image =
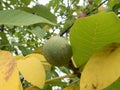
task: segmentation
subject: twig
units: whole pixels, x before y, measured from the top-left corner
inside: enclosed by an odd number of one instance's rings
[[[50,79],[46,80],[46,83],[56,80],[66,78],[72,78],[78,76],[75,74],[70,74],[68,75],[57,77]]]
[[[69,84],[69,86],[74,84],[78,82],[79,81],[81,80],[79,79],[76,80]]]
[[[109,0],[106,0],[101,3],[96,7],[86,14],[88,15],[92,12],[96,10],[102,5]],[[67,28],[67,29],[60,33],[60,36],[62,36],[66,33],[68,33],[71,27],[72,27],[74,23]]]
[[[70,29],[73,25],[74,24],[70,25],[67,29],[60,33],[60,36],[62,36],[66,33],[69,32]]]
[[[101,6],[109,0],[106,0],[104,1],[97,6],[89,12],[86,14],[88,15],[92,12],[96,10]]]

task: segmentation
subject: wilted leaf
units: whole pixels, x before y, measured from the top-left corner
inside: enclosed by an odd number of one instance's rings
[[[39,59],[33,56],[26,56],[24,60],[18,60],[17,62],[18,66],[17,64],[19,70],[25,79],[26,80],[32,84],[40,88],[43,88],[45,82],[46,74],[45,76],[45,71],[43,66]]]
[[[97,52],[99,50],[106,45],[112,43],[116,42],[120,42],[120,21],[116,15],[112,12],[102,12],[100,13],[83,18],[78,19],[73,26],[70,33],[70,40],[73,52],[73,58],[78,67],[83,64],[87,62],[93,53]]]
[[[16,67],[16,63],[14,58],[10,52],[6,51],[0,51],[0,90],[17,90],[22,90],[22,86],[21,89],[20,88],[19,84],[20,82],[18,70]]]
[[[4,11],[0,11],[0,25],[4,24],[7,25],[14,25],[18,26],[25,25],[30,25],[38,23],[44,23],[55,24],[42,17],[28,13],[23,11],[17,10],[2,10]]]
[[[101,90],[108,86],[118,79],[120,76],[120,68],[119,70],[120,66],[120,45],[118,44],[112,44],[106,47],[102,50],[98,52],[90,58],[90,59],[86,65],[82,73],[80,83],[80,90]]]

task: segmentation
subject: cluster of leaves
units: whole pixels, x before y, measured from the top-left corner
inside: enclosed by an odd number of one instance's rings
[[[52,0],[45,6],[38,4],[37,0],[11,0],[9,1],[5,0],[1,0],[0,3],[0,50],[7,50],[11,52],[0,51],[0,66],[2,69],[0,74],[1,78],[0,89],[7,90],[22,90],[23,88],[26,90],[42,90],[39,88],[43,88],[43,90],[51,90],[56,87],[61,89],[68,90],[83,90],[94,90],[92,89],[98,90],[103,89],[105,90],[118,89],[120,85],[119,84],[120,80],[119,79],[120,74],[119,71],[119,45],[114,45],[109,47],[109,48],[99,52],[103,47],[109,44],[114,43],[119,43],[120,39],[119,27],[120,21],[119,23],[120,0],[83,0],[82,5],[80,4],[80,0]],[[66,37],[69,37],[69,29],[70,31],[70,41],[73,52],[73,62],[70,63],[74,65],[67,67],[58,67],[49,65],[46,61],[42,55],[41,49],[47,39],[56,34],[56,30],[60,36],[66,35]],[[77,19],[80,14],[85,14],[89,17]],[[17,57],[12,56],[10,52],[17,56]],[[61,73],[66,75],[60,77]],[[40,54],[30,54],[35,52]],[[33,7],[30,3],[34,3]],[[98,54],[92,55],[97,52]],[[54,12],[52,14],[50,10]],[[23,55],[22,57],[17,55]],[[66,78],[67,76],[67,80],[62,78]],[[79,83],[79,78],[80,80],[80,86]],[[116,72],[115,74],[112,72]]]

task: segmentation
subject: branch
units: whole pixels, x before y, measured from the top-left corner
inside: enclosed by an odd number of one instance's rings
[[[46,82],[44,83],[46,83],[56,80],[66,78],[72,78],[78,76],[75,74],[70,74],[68,75],[57,77],[50,79],[46,80]]]
[[[60,36],[62,36],[66,33],[69,32],[70,29],[73,25],[74,24],[70,25],[67,29],[60,33]]]
[[[94,8],[94,9],[87,13],[88,16],[91,12],[92,12],[96,10],[101,6],[109,0],[106,0],[104,1]]]
[[[69,86],[74,84],[78,82],[79,81],[81,80],[79,79],[76,80],[69,84]]]
[[[92,12],[96,10],[102,5],[109,0],[106,0],[101,3],[99,5],[89,12],[86,14],[88,15]],[[71,27],[72,27],[74,23],[67,28],[67,29],[60,33],[60,36],[62,36],[66,33],[68,33]]]

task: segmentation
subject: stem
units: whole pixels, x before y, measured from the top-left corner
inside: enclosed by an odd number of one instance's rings
[[[66,78],[72,78],[78,76],[75,74],[70,74],[68,75],[57,77],[50,79],[46,80],[46,83],[56,80]]]

